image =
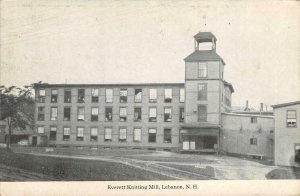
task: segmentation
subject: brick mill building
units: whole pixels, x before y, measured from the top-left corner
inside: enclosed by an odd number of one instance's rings
[[[216,53],[216,38],[211,32],[201,32],[194,36],[195,42],[195,51],[184,59],[185,63],[185,83],[114,84],[58,84],[38,83],[34,85],[36,98],[35,113],[35,122],[36,128],[35,133],[30,138],[30,143],[34,145],[65,146],[103,148],[156,149],[161,150],[188,151],[213,152],[223,152],[235,154],[251,154],[266,157],[273,157],[273,140],[274,120],[272,113],[267,115],[262,112],[234,112],[231,107],[231,95],[234,91],[233,86],[224,80],[225,61]],[[201,44],[209,42],[212,47],[208,50],[201,50]]]

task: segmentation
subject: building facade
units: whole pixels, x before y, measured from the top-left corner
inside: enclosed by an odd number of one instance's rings
[[[95,148],[132,148],[137,149],[141,148],[163,150],[211,152],[225,152],[246,154],[251,151],[266,156],[272,156],[271,150],[265,148],[270,142],[267,138],[272,128],[273,116],[256,115],[257,121],[255,125],[250,125],[246,119],[251,119],[253,114],[247,114],[239,115],[231,113],[231,96],[234,91],[233,86],[224,80],[225,61],[216,53],[216,38],[211,32],[201,32],[194,36],[195,42],[195,51],[184,59],[185,63],[185,83],[135,84],[55,84],[39,83],[34,85],[36,98],[35,115],[36,128],[35,133],[30,138],[30,144],[35,145],[64,146],[87,146]],[[240,141],[249,140],[255,136],[259,137],[259,143],[256,147],[250,146],[246,149],[241,148],[238,152],[233,149],[234,140],[239,137]],[[209,43],[211,48],[203,50],[201,45]],[[241,132],[240,124],[244,127]]]
[[[300,164],[296,162],[296,157],[297,153],[300,154],[300,131],[299,127],[300,117],[300,101],[295,102],[285,103],[282,104],[273,105],[275,121],[275,152],[274,161],[276,165],[291,166],[295,166]]]
[[[245,113],[234,113],[222,113],[222,124],[221,133],[222,140],[221,147],[222,151],[228,154],[240,156],[245,155],[250,157],[255,156],[260,158],[271,159],[274,157],[274,120],[273,116],[260,114],[255,114],[256,112],[244,114]]]
[[[37,130],[37,135],[32,136],[31,141],[34,145],[41,144],[55,146],[88,146],[111,148],[115,147],[120,148],[135,148],[162,149],[169,150],[178,148],[179,142],[179,130],[184,121],[184,84],[117,84],[95,85],[51,85],[47,84],[35,85],[36,93],[36,113],[35,117]]]

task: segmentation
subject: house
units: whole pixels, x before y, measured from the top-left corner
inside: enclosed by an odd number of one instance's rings
[[[35,132],[28,126],[24,129],[17,127],[19,128],[14,128],[12,129],[11,138],[11,144],[16,144],[21,141],[23,140],[28,141],[29,137]],[[0,113],[0,144],[6,144],[7,142],[9,130],[7,121],[6,119],[2,119],[1,115],[1,111]],[[31,118],[29,119],[33,120],[34,112],[34,108],[35,108],[34,104],[29,104],[24,107],[24,112],[26,116],[26,118]]]
[[[300,131],[299,127],[300,117],[300,101],[295,101],[297,102],[292,102],[273,105],[275,122],[275,152],[274,161],[275,165],[290,166],[294,166],[299,164],[295,162],[296,155],[300,150]]]

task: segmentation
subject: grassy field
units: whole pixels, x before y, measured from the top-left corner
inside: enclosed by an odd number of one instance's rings
[[[101,181],[103,180],[108,181],[112,181],[119,180],[117,181],[128,180],[171,180],[168,177],[136,168],[126,165],[122,164],[103,161],[93,160],[86,160],[66,158],[62,158],[46,157],[14,153],[5,149],[0,149],[0,163],[5,165],[33,172],[51,176],[57,180],[88,181]]]

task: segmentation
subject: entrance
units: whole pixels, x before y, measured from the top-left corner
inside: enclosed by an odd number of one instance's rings
[[[203,151],[207,150],[211,151],[216,149],[218,142],[218,137],[216,136],[206,136],[192,135],[184,136],[183,134],[183,150],[199,150],[199,151],[203,150]]]
[[[35,146],[37,145],[37,136],[32,136],[32,145]]]

